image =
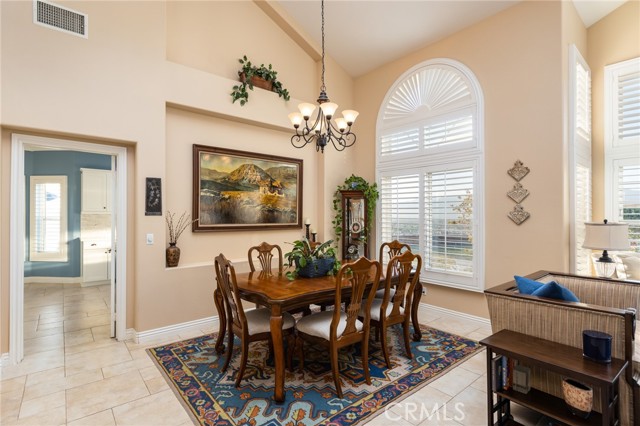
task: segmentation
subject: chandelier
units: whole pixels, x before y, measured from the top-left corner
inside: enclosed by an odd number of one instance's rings
[[[289,114],[288,116],[294,127],[296,132],[291,139],[292,145],[297,148],[302,148],[311,143],[315,143],[316,151],[324,152],[324,147],[331,143],[337,151],[342,151],[346,148],[352,146],[356,140],[356,135],[351,132],[351,127],[359,113],[354,110],[343,110],[343,117],[332,119],[339,105],[331,102],[326,93],[325,79],[324,0],[321,0],[321,10],[322,24],[321,29],[322,51],[322,68],[320,94],[317,100],[319,106],[316,116],[311,125],[309,120],[316,109],[315,105],[308,103],[301,103],[298,107],[300,111]]]

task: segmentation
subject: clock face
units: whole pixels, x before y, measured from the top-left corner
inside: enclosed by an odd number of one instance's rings
[[[355,222],[351,224],[351,231],[354,233],[359,233],[361,230],[361,225],[359,222]]]
[[[350,254],[354,254],[357,253],[358,249],[356,245],[354,244],[350,244],[347,248],[347,252]]]

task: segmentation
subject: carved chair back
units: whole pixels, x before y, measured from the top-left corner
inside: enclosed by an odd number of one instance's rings
[[[360,334],[366,336],[368,332],[370,316],[371,305],[375,296],[375,284],[380,281],[381,269],[380,263],[375,260],[371,261],[363,256],[353,263],[343,264],[336,278],[335,308],[330,328],[330,336],[331,340],[350,340]],[[345,310],[346,316],[346,326],[342,332],[338,337],[337,329],[341,319],[341,314],[342,292],[346,289],[342,284],[346,282],[350,283],[351,294],[346,302]],[[357,331],[356,322],[364,301],[365,310],[364,327],[361,331]],[[364,297],[367,286],[371,282],[375,283],[365,300]]]
[[[380,319],[387,311],[388,304],[392,303],[392,309],[387,317],[392,317],[405,316],[410,313],[410,309],[404,309],[403,313],[400,312],[401,307],[411,307],[415,287],[418,281],[422,265],[422,260],[420,255],[414,254],[410,251],[405,251],[404,253],[394,256],[387,266],[387,271],[385,279],[385,291],[381,308]],[[390,291],[393,281],[395,292],[391,298]],[[414,261],[418,261],[414,273],[411,277],[411,272],[413,269]]]
[[[252,255],[254,251],[258,252],[257,258],[260,263],[262,271],[268,274],[272,274],[272,268],[273,252],[275,249],[278,253],[278,259],[279,267],[278,272],[280,275],[283,271],[283,255],[280,246],[276,245],[273,245],[263,242],[257,246],[251,247],[248,252],[248,261],[251,272],[255,272],[254,259]]]
[[[234,326],[240,332],[247,330],[247,322],[237,285],[235,269],[231,261],[227,260],[223,253],[215,258],[215,266],[217,285],[222,295],[229,324]]]
[[[389,264],[392,258],[399,255],[404,251],[411,252],[411,248],[408,244],[402,243],[397,240],[394,240],[390,242],[385,242],[381,244],[380,249],[379,260],[382,265],[386,263]],[[398,271],[394,269],[391,270],[393,276],[397,276]],[[389,276],[389,273],[386,275]]]

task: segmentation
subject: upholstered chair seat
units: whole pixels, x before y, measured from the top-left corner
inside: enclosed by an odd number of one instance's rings
[[[333,317],[334,311],[325,311],[301,318],[297,323],[297,330],[306,334],[328,340],[330,339],[330,327]],[[346,327],[347,321],[347,313],[341,312],[336,331],[338,335],[342,334]],[[363,328],[362,321],[356,320],[355,325],[357,331],[360,332]]]
[[[377,298],[373,300],[371,308],[371,320],[376,321],[380,321],[381,307],[383,303],[383,299]],[[390,315],[393,309],[393,304],[388,304],[385,315],[388,316]],[[404,314],[404,308],[399,306],[399,313],[400,315]],[[360,310],[360,316],[364,316],[363,308]]]
[[[251,310],[245,312],[248,328],[248,334],[251,336],[262,333],[270,333],[270,325],[271,311],[265,307]],[[293,316],[287,312],[283,312],[282,316],[283,320],[283,324],[282,329],[285,330],[292,329],[295,325],[295,320]]]

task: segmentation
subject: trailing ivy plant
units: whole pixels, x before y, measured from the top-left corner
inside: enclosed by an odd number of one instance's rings
[[[263,63],[259,67],[254,65],[248,60],[246,54],[238,60],[242,66],[238,74],[240,76],[244,75],[244,81],[241,80],[239,84],[234,86],[231,94],[233,102],[234,103],[239,100],[242,107],[248,100],[247,86],[251,91],[253,88],[252,77],[258,77],[272,82],[272,91],[275,92],[286,101],[290,100],[290,95],[287,89],[283,88],[282,83],[277,80],[277,71],[274,70],[270,63],[267,68]]]
[[[341,201],[341,190],[359,190],[363,192],[367,208],[367,222],[363,233],[365,240],[373,226],[373,222],[377,199],[379,198],[379,194],[376,183],[370,184],[363,178],[352,174],[349,178],[345,179],[344,184],[338,186],[334,194],[333,203],[333,209],[335,213],[333,221],[332,221],[336,242],[338,242],[343,232],[342,216],[343,216]]]

